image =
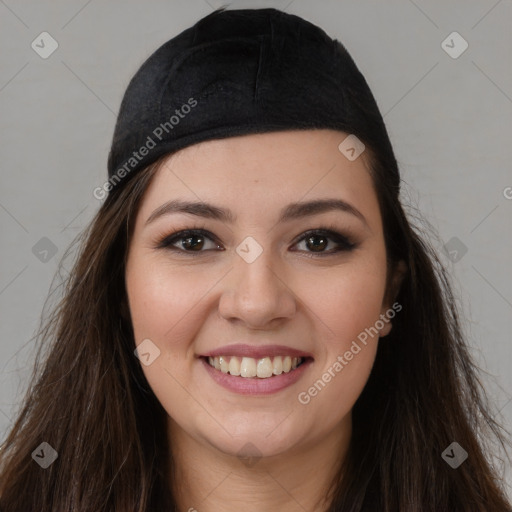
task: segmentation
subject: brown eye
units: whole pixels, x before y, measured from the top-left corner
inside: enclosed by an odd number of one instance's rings
[[[202,230],[184,230],[165,237],[157,246],[157,248],[165,248],[170,250],[174,250],[178,252],[189,253],[199,253],[214,249],[223,250],[211,234]]]
[[[192,236],[180,239],[182,240],[182,244],[181,244],[184,249],[199,250],[203,249],[204,243],[204,237],[201,235],[192,235]]]
[[[322,235],[314,235],[309,237],[305,240],[308,248],[315,252],[322,251],[327,247],[328,243],[328,238]]]
[[[328,255],[342,251],[349,251],[356,247],[354,243],[350,242],[348,238],[334,231],[327,229],[319,229],[306,232],[295,245],[299,246],[302,244],[300,251],[308,252],[312,254],[324,255]]]

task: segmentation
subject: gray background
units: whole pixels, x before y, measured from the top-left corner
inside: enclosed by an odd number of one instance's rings
[[[511,135],[512,103],[512,0],[411,1],[320,1],[286,0],[273,2],[231,2],[231,7],[277,7],[308,19],[345,44],[372,88],[390,133],[404,180],[404,202],[418,208],[439,233],[440,241],[434,241],[450,271],[465,319],[464,324],[474,357],[486,371],[484,385],[508,429],[512,423],[512,346],[509,335],[512,329],[511,216],[512,210]],[[4,436],[27,384],[34,350],[33,335],[60,258],[74,237],[84,228],[100,205],[91,192],[105,181],[107,156],[120,99],[134,71],[154,49],[223,3],[213,0],[124,2],[93,0],[26,1],[0,0],[0,104],[1,156],[0,219],[1,238],[0,275],[0,435]],[[45,30],[59,43],[56,51],[44,60],[30,45]],[[453,58],[441,47],[444,40],[456,30],[470,45],[458,58]],[[463,47],[457,40],[446,42],[456,51]],[[442,251],[445,243],[452,252],[452,259]]]

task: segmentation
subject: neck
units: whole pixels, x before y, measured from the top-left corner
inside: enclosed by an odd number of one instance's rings
[[[205,440],[198,441],[178,426],[173,420],[168,420],[175,479],[171,484],[179,512],[240,512],[259,512],[263,510],[279,510],[283,512],[297,512],[301,511],[324,512],[328,511],[329,487],[345,456],[351,438],[351,417],[349,414],[337,427],[322,438],[290,448],[286,453],[267,457],[242,459],[234,455],[223,453]]]

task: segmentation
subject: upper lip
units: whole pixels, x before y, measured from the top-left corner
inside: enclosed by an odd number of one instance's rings
[[[256,359],[260,359],[265,357],[286,356],[308,358],[313,358],[310,353],[282,345],[263,345],[234,344],[228,345],[204,353],[200,356],[207,357],[229,356],[244,357],[248,357]]]

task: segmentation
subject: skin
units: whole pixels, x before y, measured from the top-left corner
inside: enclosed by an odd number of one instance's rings
[[[169,416],[168,431],[179,482],[171,482],[181,510],[218,511],[246,510],[323,511],[326,506],[322,501],[328,485],[344,455],[351,438],[351,410],[367,382],[375,357],[379,339],[391,330],[391,321],[356,354],[307,405],[299,402],[298,393],[306,391],[344,354],[362,331],[373,325],[393,304],[386,299],[386,256],[381,215],[365,154],[350,162],[337,148],[347,135],[331,129],[266,133],[204,142],[184,149],[169,157],[153,178],[138,210],[127,261],[126,286],[136,345],[148,338],[160,349],[160,356],[143,369],[152,389]],[[238,341],[256,345],[281,344],[309,352],[315,359],[297,383],[268,396],[243,396],[220,387],[205,370],[197,355]],[[154,210],[173,198],[208,202],[231,210],[238,217],[233,224],[183,213],[167,214],[145,224]],[[278,212],[288,203],[334,197],[348,202],[364,216],[365,222],[349,212],[337,211],[322,213],[278,224]],[[356,243],[354,250],[322,255],[304,241],[293,242],[306,231],[327,225]],[[175,241],[176,250],[157,248],[159,240],[177,231],[202,227],[218,239],[204,239],[203,252],[186,253],[181,240]],[[253,237],[264,250],[254,262],[248,263],[234,251],[247,236]],[[339,245],[331,237],[324,253]],[[239,455],[255,455],[248,462]]]

